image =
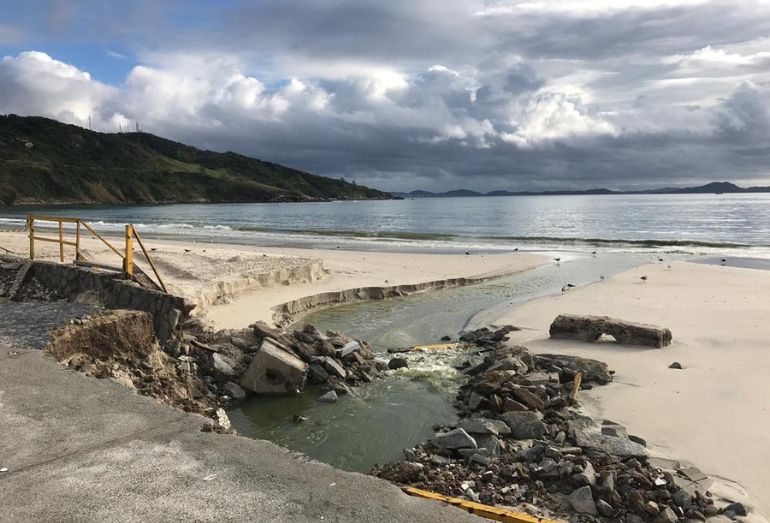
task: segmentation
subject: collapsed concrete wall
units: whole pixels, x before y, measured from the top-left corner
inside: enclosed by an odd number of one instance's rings
[[[180,322],[187,318],[194,305],[187,302],[182,298],[143,287],[132,281],[126,280],[111,272],[99,272],[76,266],[44,261],[32,261],[25,275],[25,281],[35,280],[47,288],[54,297],[71,300],[78,299],[90,293],[105,307],[111,309],[129,309],[147,312],[152,316],[156,335],[162,341],[169,340]]]

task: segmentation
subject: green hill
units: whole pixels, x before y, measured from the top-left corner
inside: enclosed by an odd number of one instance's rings
[[[316,175],[229,152],[223,153],[202,150],[146,133],[99,133],[43,117],[0,116],[0,202],[7,204],[58,204],[62,203],[99,204],[175,202],[249,202],[312,201],[334,199],[390,199],[389,194],[340,180]]]

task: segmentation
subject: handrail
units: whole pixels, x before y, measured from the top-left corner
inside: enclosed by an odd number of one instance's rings
[[[164,292],[168,292],[164,283],[152,259],[149,254],[145,248],[141,239],[135,228],[131,225],[132,232],[138,243],[141,249],[149,263],[159,283]]]
[[[79,218],[67,217],[59,217],[47,215],[35,215],[31,214],[27,216],[26,224],[29,231],[30,249],[30,260],[35,258],[35,241],[59,243],[59,254],[60,262],[64,262],[64,246],[75,246],[75,263],[80,265],[113,270],[116,269],[108,265],[86,262],[84,257],[80,251],[81,237],[81,226],[85,227],[94,237],[100,241],[121,258],[122,264],[122,271],[127,278],[134,279],[133,245],[132,240],[135,238],[151,267],[163,291],[168,292],[166,287],[152,259],[133,225],[129,224],[125,225],[125,250],[121,251],[103,237],[86,222]],[[42,222],[52,222],[58,224],[58,237],[54,238],[41,236],[35,233],[35,221]],[[64,223],[70,223],[75,224],[75,241],[64,240]],[[137,267],[140,273],[143,272]]]

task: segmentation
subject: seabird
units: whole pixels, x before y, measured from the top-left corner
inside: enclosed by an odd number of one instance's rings
[[[514,251],[518,251],[519,249],[517,246],[515,249],[514,247]]]
[[[592,252],[591,254],[595,256],[597,253],[597,251],[592,251]]]
[[[554,258],[554,260],[558,266],[560,263],[561,258],[559,256],[558,258]]]
[[[561,290],[562,294],[565,292],[566,292],[567,288],[566,286],[562,286]]]
[[[566,286],[569,288],[573,288],[576,286],[573,284],[569,283],[568,282]]]
[[[658,262],[663,262],[664,260],[664,259],[659,257],[658,260]]]
[[[470,252],[469,251],[465,251],[466,256],[467,255],[470,255]]]
[[[191,252],[191,249],[189,249],[185,248],[184,251],[187,252]]]
[[[726,258],[722,258],[721,261],[722,264],[724,265],[726,262]]]
[[[603,274],[600,275],[600,280],[604,281],[603,280],[605,279],[605,275]]]
[[[648,278],[647,275],[644,275],[639,278],[644,282],[646,282]]]
[[[668,268],[670,271],[671,267],[671,264],[668,264],[667,266],[667,270]]]

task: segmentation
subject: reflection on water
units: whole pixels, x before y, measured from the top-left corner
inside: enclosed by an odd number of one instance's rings
[[[309,390],[297,397],[254,397],[229,413],[234,426],[241,434],[269,440],[343,469],[366,472],[376,463],[383,463],[400,458],[402,449],[424,440],[431,435],[433,423],[449,423],[456,418],[452,405],[457,388],[462,382],[462,376],[453,367],[472,357],[472,351],[436,351],[406,355],[410,366],[354,390],[355,396],[342,396],[336,404],[323,404],[316,401],[319,390]],[[437,342],[443,334],[454,337],[468,326],[495,317],[494,311],[538,297],[556,293],[568,282],[578,285],[598,280],[601,274],[610,275],[657,259],[657,254],[629,253],[599,255],[569,253],[564,256],[561,265],[549,264],[533,270],[481,284],[388,300],[345,305],[319,311],[303,320],[323,330],[337,330],[355,338],[367,340],[380,357],[388,358],[387,349]],[[293,415],[302,415],[308,419],[302,423],[293,422]]]

